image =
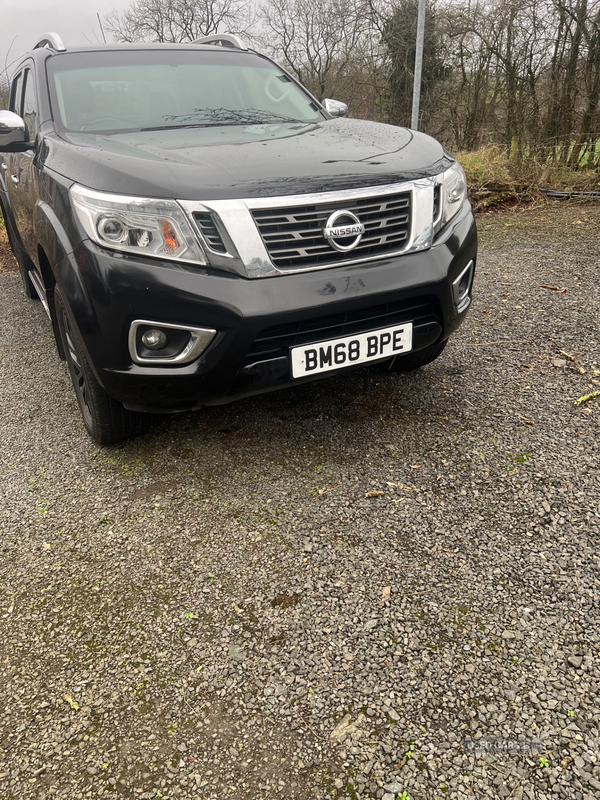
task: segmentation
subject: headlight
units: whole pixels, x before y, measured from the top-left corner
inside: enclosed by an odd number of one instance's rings
[[[71,200],[78,217],[89,238],[97,244],[117,250],[135,254],[206,265],[204,254],[182,209],[176,201],[123,196],[97,192],[74,184],[70,191]]]
[[[441,224],[444,225],[457,213],[467,196],[467,184],[465,172],[457,161],[450,168],[443,173],[443,211]]]

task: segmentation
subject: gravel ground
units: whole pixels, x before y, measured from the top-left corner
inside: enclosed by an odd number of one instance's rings
[[[65,367],[59,360],[41,306],[26,299],[6,250],[0,279],[1,436],[0,453],[0,798],[177,798],[181,800],[362,798],[426,800],[480,798],[596,798],[600,797],[599,618],[599,482],[600,399],[575,406],[577,398],[600,389],[599,254],[600,205],[549,205],[480,217],[482,246],[473,310],[439,361],[408,377],[372,370],[163,421],[147,437],[117,448],[98,448],[85,436]],[[471,740],[483,737],[518,739],[510,753],[472,749]]]

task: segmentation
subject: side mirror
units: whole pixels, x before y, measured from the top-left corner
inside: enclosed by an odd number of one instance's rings
[[[11,152],[18,152],[26,149],[29,143],[27,133],[26,125],[23,119],[15,113],[3,109],[0,113],[0,151]]]
[[[347,104],[330,98],[327,98],[323,100],[323,105],[325,109],[331,116],[336,117],[347,117],[349,110]]]

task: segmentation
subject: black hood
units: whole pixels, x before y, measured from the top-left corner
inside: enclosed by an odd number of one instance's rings
[[[104,135],[80,134],[48,135],[43,149],[45,166],[86,187],[119,194],[192,200],[207,200],[276,196],[381,185],[438,174],[451,163],[451,159],[438,142],[426,135],[404,128],[361,120],[337,119],[311,124],[282,124],[193,128]]]

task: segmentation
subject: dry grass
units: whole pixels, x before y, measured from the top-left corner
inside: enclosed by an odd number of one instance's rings
[[[551,189],[563,191],[600,191],[600,173],[596,170],[581,169],[576,171],[562,165],[550,164],[541,164],[534,159],[522,161],[509,159],[507,151],[497,146],[489,146],[476,151],[456,153],[458,159],[465,169],[470,187],[470,196],[477,210],[482,210],[512,202],[520,202],[529,201],[538,194],[540,189]]]
[[[455,153],[457,158],[464,168],[470,185],[479,186],[494,184],[507,184],[513,182],[509,169],[509,162],[502,148],[491,146],[474,151],[467,151]]]
[[[9,245],[3,218],[0,214],[0,273],[13,273],[17,272],[17,265]]]

